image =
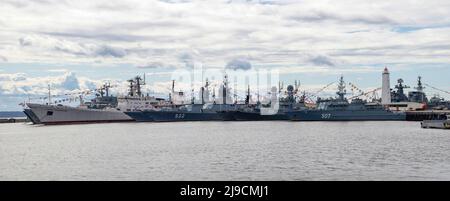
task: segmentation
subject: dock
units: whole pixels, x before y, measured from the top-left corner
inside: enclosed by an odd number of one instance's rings
[[[24,122],[28,122],[30,121],[26,118],[0,118],[0,123],[19,123]]]
[[[446,115],[450,115],[450,110],[424,110],[422,111],[406,111],[406,120],[409,121],[418,121],[429,120],[446,119]]]

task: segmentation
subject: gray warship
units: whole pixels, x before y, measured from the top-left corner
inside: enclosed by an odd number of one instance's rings
[[[402,112],[392,112],[378,102],[369,103],[364,100],[357,98],[353,99],[349,102],[345,97],[346,92],[345,87],[345,83],[341,75],[338,85],[337,98],[322,99],[318,99],[316,109],[311,109],[295,111],[290,111],[286,112],[290,120],[297,121],[370,121],[377,120],[381,121],[406,120],[406,114]]]
[[[305,110],[304,98],[300,98],[297,102],[295,95],[298,90],[298,86],[296,81],[295,86],[291,85],[287,85],[287,97],[277,97],[276,89],[273,89],[271,95],[272,93],[271,101],[267,104],[261,104],[259,101],[255,104],[250,104],[250,89],[249,85],[248,88],[244,106],[238,108],[234,111],[228,111],[229,118],[234,120],[241,121],[258,121],[281,120],[289,120],[289,117],[286,112],[290,111]],[[278,107],[275,112],[270,113],[266,113],[261,110],[270,110],[274,104],[278,104]],[[279,85],[279,89],[278,94],[281,94],[282,85]]]
[[[230,111],[234,111],[239,106],[236,104],[228,104],[230,97],[227,76],[225,76],[223,83],[219,90],[219,104],[214,100],[213,102],[209,101],[209,90],[208,88],[209,84],[207,80],[205,86],[200,88],[200,103],[195,103],[193,97],[190,104],[178,104],[174,103],[174,95],[179,94],[184,94],[181,92],[175,92],[174,87],[174,80],[172,84],[172,91],[169,95],[169,103],[160,105],[160,106],[150,109],[131,111],[126,111],[125,113],[136,121],[141,122],[162,122],[185,121],[210,121],[233,120],[229,112]]]
[[[129,94],[123,97],[118,97],[114,96],[109,93],[110,85],[105,83],[100,89],[97,89],[96,97],[89,102],[83,102],[80,96],[80,105],[76,107],[68,106],[60,104],[56,101],[52,103],[51,98],[50,89],[49,87],[48,103],[44,104],[38,103],[26,103],[26,108],[24,108],[24,112],[31,121],[35,124],[61,124],[84,123],[97,123],[114,122],[135,121],[133,119],[124,113],[124,111],[132,111],[138,108],[150,108],[160,100],[150,96],[144,96],[141,92],[141,85],[146,84],[141,82],[141,79],[138,75],[136,78],[129,80],[130,84],[130,89]]]

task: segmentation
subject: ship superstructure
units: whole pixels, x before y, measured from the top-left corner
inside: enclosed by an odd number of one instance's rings
[[[250,85],[248,88],[246,98],[245,105],[240,107],[235,111],[228,111],[234,120],[247,121],[272,120],[288,120],[289,118],[285,113],[289,111],[294,111],[306,109],[306,107],[304,103],[304,99],[300,98],[297,100],[296,94],[299,86],[296,80],[295,87],[292,85],[288,85],[285,92],[285,96],[281,96],[283,91],[283,84],[279,83],[278,89],[274,88],[271,93],[270,103],[264,104],[258,101],[255,105],[250,103]],[[264,109],[271,111],[272,109],[276,110],[271,113],[263,112]],[[273,105],[277,103],[277,106]]]
[[[209,102],[209,84],[206,80],[206,84],[200,88],[200,103],[194,103],[193,98],[190,104],[173,104],[173,94],[176,93],[174,89],[174,81],[172,85],[172,93],[169,95],[170,99],[170,104],[157,108],[124,112],[137,121],[152,121],[156,122],[179,121],[200,121],[223,120],[231,120],[226,112],[233,110],[238,106],[229,103],[230,100],[228,82],[226,75],[220,89],[219,98],[217,101],[213,96],[213,102]]]
[[[118,102],[117,109],[124,112],[145,110],[149,110],[154,108],[154,107],[164,103],[166,99],[158,98],[142,93],[142,85],[146,85],[145,74],[143,79],[139,76],[137,76],[133,79],[128,80],[129,85],[128,86],[128,94],[124,96],[120,96],[117,98]]]
[[[337,98],[318,99],[316,108],[296,111],[291,111],[287,112],[290,120],[301,121],[353,121],[357,120],[361,121],[366,120],[405,120],[406,117],[405,113],[397,113],[387,110],[381,103],[368,103],[367,101],[357,98],[353,99],[349,102],[345,97],[346,93],[345,87],[345,83],[341,75],[338,84]]]

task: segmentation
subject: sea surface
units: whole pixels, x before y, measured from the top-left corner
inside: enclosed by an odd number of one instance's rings
[[[0,124],[0,180],[450,180],[450,130],[422,129],[419,122],[306,122],[268,121],[266,122],[182,122],[160,123],[119,123],[43,126],[22,123]]]
[[[26,117],[25,113],[21,111],[0,111],[0,118],[9,118],[22,117]]]

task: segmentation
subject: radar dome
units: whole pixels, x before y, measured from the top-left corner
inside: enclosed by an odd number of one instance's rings
[[[288,85],[287,87],[287,91],[291,91],[290,92],[294,90],[294,87],[292,85]]]

